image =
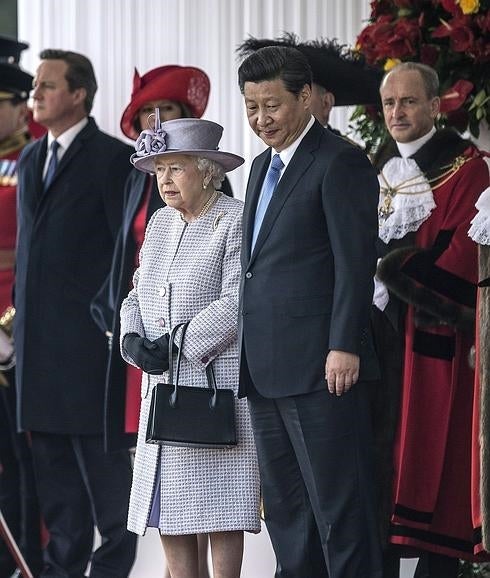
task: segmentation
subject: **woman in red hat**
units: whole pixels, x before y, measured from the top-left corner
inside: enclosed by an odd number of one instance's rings
[[[123,224],[117,241],[110,275],[92,303],[92,314],[95,321],[108,337],[109,345],[109,354],[106,384],[105,431],[106,450],[111,451],[135,446],[140,408],[141,370],[124,362],[117,347],[120,332],[119,313],[121,303],[131,287],[133,273],[137,265],[139,250],[143,241],[146,224],[155,210],[164,206],[153,175],[133,169],[126,185]],[[170,65],[152,69],[141,77],[135,68],[131,100],[122,115],[120,126],[123,133],[132,140],[136,140],[142,130],[148,128],[149,115],[154,115],[156,107],[160,112],[160,121],[165,121],[189,117],[200,118],[206,109],[210,88],[209,77],[197,67]],[[202,536],[201,542],[203,553],[199,578],[208,578],[207,559],[207,536]],[[223,192],[232,197],[229,181],[224,181]]]

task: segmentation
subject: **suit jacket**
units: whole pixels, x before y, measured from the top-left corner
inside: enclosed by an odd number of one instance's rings
[[[250,250],[257,201],[270,159],[270,149],[258,156],[253,162],[248,183],[243,221],[243,235],[241,259],[242,269],[240,296],[241,384],[240,394],[244,396],[251,382],[264,397],[281,397],[311,392],[325,388],[325,361],[329,350],[340,350],[361,355],[360,380],[375,379],[379,375],[369,324],[376,259],[378,184],[375,172],[366,156],[361,150],[326,130],[316,121],[303,139],[283,173],[268,208],[252,254]]]
[[[109,271],[115,240],[121,221],[124,183],[131,168],[129,159],[132,149],[120,141],[102,133],[92,118],[76,137],[61,160],[53,180],[47,190],[43,193],[42,174],[46,156],[47,136],[25,148],[19,162],[18,207],[18,231],[15,299],[16,315],[14,328],[17,360],[18,399],[18,425],[22,429],[65,434],[97,434],[102,432],[104,389],[107,350],[106,341],[90,316],[90,303]]]

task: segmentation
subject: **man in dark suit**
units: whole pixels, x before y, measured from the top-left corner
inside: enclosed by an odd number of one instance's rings
[[[46,551],[42,578],[82,577],[90,560],[92,578],[124,577],[128,575],[135,556],[135,536],[125,530],[131,475],[130,459],[127,450],[106,454],[103,447],[103,419],[106,342],[90,315],[90,302],[109,271],[115,238],[121,223],[123,187],[130,168],[131,147],[101,132],[89,116],[97,86],[92,64],[84,55],[60,50],[44,50],[34,81],[34,119],[48,128],[48,134],[42,139],[26,147],[19,162],[18,207],[18,233],[15,296],[16,315],[14,332],[17,358],[18,400],[18,427],[31,432],[33,457],[41,509],[50,536]],[[102,538],[101,546],[92,554],[95,525]]]
[[[241,303],[240,310],[241,366],[241,395],[248,395],[261,472],[265,518],[277,560],[276,577],[315,578],[380,578],[381,570],[371,475],[371,441],[367,389],[363,381],[377,378],[378,370],[368,326],[372,299],[376,254],[378,183],[368,158],[356,147],[323,128],[310,114],[311,72],[305,56],[294,48],[271,46],[255,51],[240,66],[238,76],[251,129],[270,147],[253,161],[247,188],[243,222]],[[280,179],[265,211],[263,201],[270,175],[271,154],[279,155]]]

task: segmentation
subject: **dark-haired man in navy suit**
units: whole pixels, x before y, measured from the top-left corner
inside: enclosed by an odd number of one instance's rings
[[[310,114],[311,71],[305,56],[295,48],[272,46],[259,49],[240,64],[238,76],[250,126],[269,148],[253,161],[247,188],[243,225],[240,324],[241,352],[241,395],[248,395],[261,472],[265,517],[277,560],[276,577],[315,578],[380,578],[381,570],[371,475],[371,440],[368,392],[364,381],[377,378],[378,370],[369,329],[376,255],[378,185],[376,175],[364,152],[323,128]],[[279,168],[279,181],[266,208],[264,203],[270,163]]]
[[[103,420],[106,342],[90,316],[90,302],[109,271],[115,239],[121,223],[124,182],[130,170],[130,147],[100,131],[90,114],[97,85],[92,65],[84,55],[62,50],[44,50],[34,81],[34,119],[48,128],[47,136],[25,148],[19,162],[18,207],[18,233],[15,296],[15,336],[18,389],[18,426],[31,432],[33,458],[41,510],[50,536],[45,552],[42,578],[81,578],[90,560],[92,578],[120,578],[128,576],[135,557],[135,536],[126,530],[127,507],[131,480],[130,458],[127,450],[106,454],[103,445]],[[92,553],[95,525],[102,538],[101,545]]]

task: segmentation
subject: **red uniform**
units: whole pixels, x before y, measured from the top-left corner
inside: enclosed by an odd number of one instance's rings
[[[476,149],[449,131],[440,131],[413,156],[431,184],[436,207],[418,229],[407,247],[390,251],[389,246],[378,273],[390,290],[408,305],[404,320],[405,334],[400,406],[394,449],[393,508],[390,533],[392,543],[473,561],[481,550],[481,528],[475,527],[472,519],[479,520],[479,489],[472,482],[472,457],[478,454],[472,434],[475,388],[473,367],[470,361],[470,349],[474,343],[474,311],[476,303],[476,284],[478,280],[477,246],[468,236],[469,223],[476,213],[475,203],[481,193],[488,185],[488,168]]]
[[[16,189],[17,181],[16,162],[23,148],[29,142],[30,137],[26,132],[9,138],[2,142],[0,146],[0,257],[3,253],[5,261],[9,260],[7,254],[15,250],[16,235]],[[0,315],[12,302],[12,290],[14,278],[14,270],[13,266],[0,266]]]

